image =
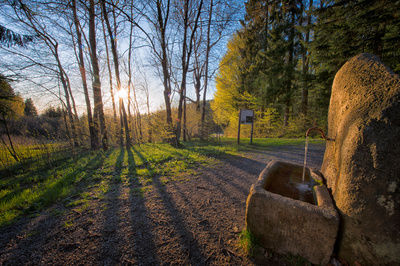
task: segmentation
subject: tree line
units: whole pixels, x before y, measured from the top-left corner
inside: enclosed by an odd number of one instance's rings
[[[239,5],[219,0],[186,0],[182,1],[166,0],[126,1],[104,0],[80,0],[58,1],[38,0],[32,1],[10,0],[2,2],[0,9],[8,24],[0,27],[0,49],[5,59],[2,64],[2,73],[7,76],[10,82],[14,80],[30,89],[30,93],[46,93],[59,101],[60,109],[65,117],[65,131],[73,147],[89,145],[91,149],[108,149],[114,142],[128,147],[132,144],[152,140],[153,130],[157,130],[164,140],[176,145],[196,134],[204,139],[210,131],[209,123],[212,119],[208,113],[209,107],[206,98],[209,83],[217,69],[221,46],[234,27]],[[165,109],[154,113],[150,113],[150,103],[149,72],[154,73],[162,83]],[[191,117],[197,117],[195,134],[189,127]],[[85,110],[83,116],[79,109],[79,98],[84,98]],[[105,95],[110,96],[111,108],[110,112],[105,108]],[[193,107],[197,115],[188,116]],[[162,122],[158,118],[161,113],[163,117]]]
[[[327,113],[329,105],[331,87],[335,74],[344,63],[353,56],[365,52],[377,55],[396,72],[400,73],[400,1],[376,0],[249,0],[246,4],[246,13],[241,27],[229,41],[227,51],[220,63],[220,70],[217,76],[217,90],[213,104],[213,109],[218,123],[226,127],[226,132],[231,135],[236,134],[238,120],[237,115],[240,108],[254,109],[256,113],[256,136],[303,136],[306,129],[311,126],[317,125],[324,128],[327,126]]]

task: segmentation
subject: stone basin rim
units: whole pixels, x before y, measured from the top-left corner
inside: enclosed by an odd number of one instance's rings
[[[264,196],[274,198],[279,200],[282,202],[286,202],[294,207],[304,208],[311,212],[316,212],[321,214],[326,217],[338,217],[338,215],[330,195],[325,185],[315,185],[313,188],[316,198],[316,205],[301,200],[292,198],[275,193],[272,192],[265,189],[268,179],[272,177],[276,169],[282,167],[304,167],[301,165],[290,162],[275,160],[271,160],[260,174],[258,180],[253,186],[254,192],[255,192]],[[310,174],[310,178],[313,178],[314,180],[323,181],[323,178],[320,173],[315,170],[311,168],[307,167]]]

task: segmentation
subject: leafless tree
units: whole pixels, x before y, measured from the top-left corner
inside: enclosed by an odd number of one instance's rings
[[[72,139],[75,146],[80,146],[80,141],[77,133],[76,122],[77,113],[74,114],[71,103],[71,98],[73,98],[68,78],[65,71],[60,59],[59,50],[59,45],[58,41],[49,34],[45,26],[38,20],[39,12],[33,12],[28,5],[22,2],[22,0],[18,0],[18,3],[13,3],[9,5],[12,6],[16,16],[20,22],[29,28],[37,35],[39,39],[43,41],[48,48],[55,60],[59,79],[60,79],[63,88],[67,106],[66,105],[68,117],[71,122]]]
[[[76,0],[71,0],[71,6],[73,13],[73,20],[75,25],[77,45],[79,54],[77,59],[82,80],[82,84],[84,92],[86,105],[88,124],[89,128],[91,148],[96,149],[99,147],[98,132],[96,132],[96,128],[93,122],[91,106],[88,89],[86,77],[86,71],[84,62],[83,47],[82,41],[81,28],[77,12]],[[73,34],[71,38],[74,38]]]
[[[108,150],[108,138],[106,129],[105,122],[103,107],[99,69],[97,54],[96,34],[95,21],[96,17],[95,10],[95,5],[94,0],[89,0],[89,40],[91,53],[90,54],[91,61],[92,65],[93,75],[93,83],[92,81],[94,104],[94,121],[98,120],[100,125],[100,130],[102,138],[102,146],[104,150]]]
[[[101,3],[102,13],[108,32],[108,33],[110,40],[111,48],[113,59],[117,84],[117,91],[121,91],[121,82],[119,68],[119,62],[117,50],[116,43],[114,36],[108,16],[108,12],[107,12],[105,0],[101,0]],[[130,137],[129,126],[126,112],[124,102],[122,97],[119,97],[119,105],[122,122],[121,120],[121,128],[124,127],[125,131],[125,139],[126,137],[125,143],[128,149],[131,145],[131,141]]]
[[[182,71],[181,82],[179,90],[178,118],[177,121],[176,130],[177,142],[179,142],[181,131],[182,122],[183,106],[184,100],[186,96],[187,75],[190,63],[191,55],[193,51],[194,39],[195,33],[197,29],[200,16],[202,10],[203,0],[200,1],[197,7],[194,3],[198,1],[185,0],[183,3],[183,13],[181,17],[182,21],[183,31],[182,47],[181,62]]]

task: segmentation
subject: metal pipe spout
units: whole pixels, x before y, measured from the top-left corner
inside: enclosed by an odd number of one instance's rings
[[[313,128],[309,128],[306,132],[306,137],[308,137],[309,133],[314,130],[315,131],[319,131],[323,139],[325,139],[327,141],[334,141],[336,140],[328,137],[327,137],[322,129],[317,127],[311,127]]]

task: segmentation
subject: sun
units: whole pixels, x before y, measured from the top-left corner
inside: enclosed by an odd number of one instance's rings
[[[124,99],[127,98],[128,94],[126,89],[120,89],[116,94],[118,98]]]

